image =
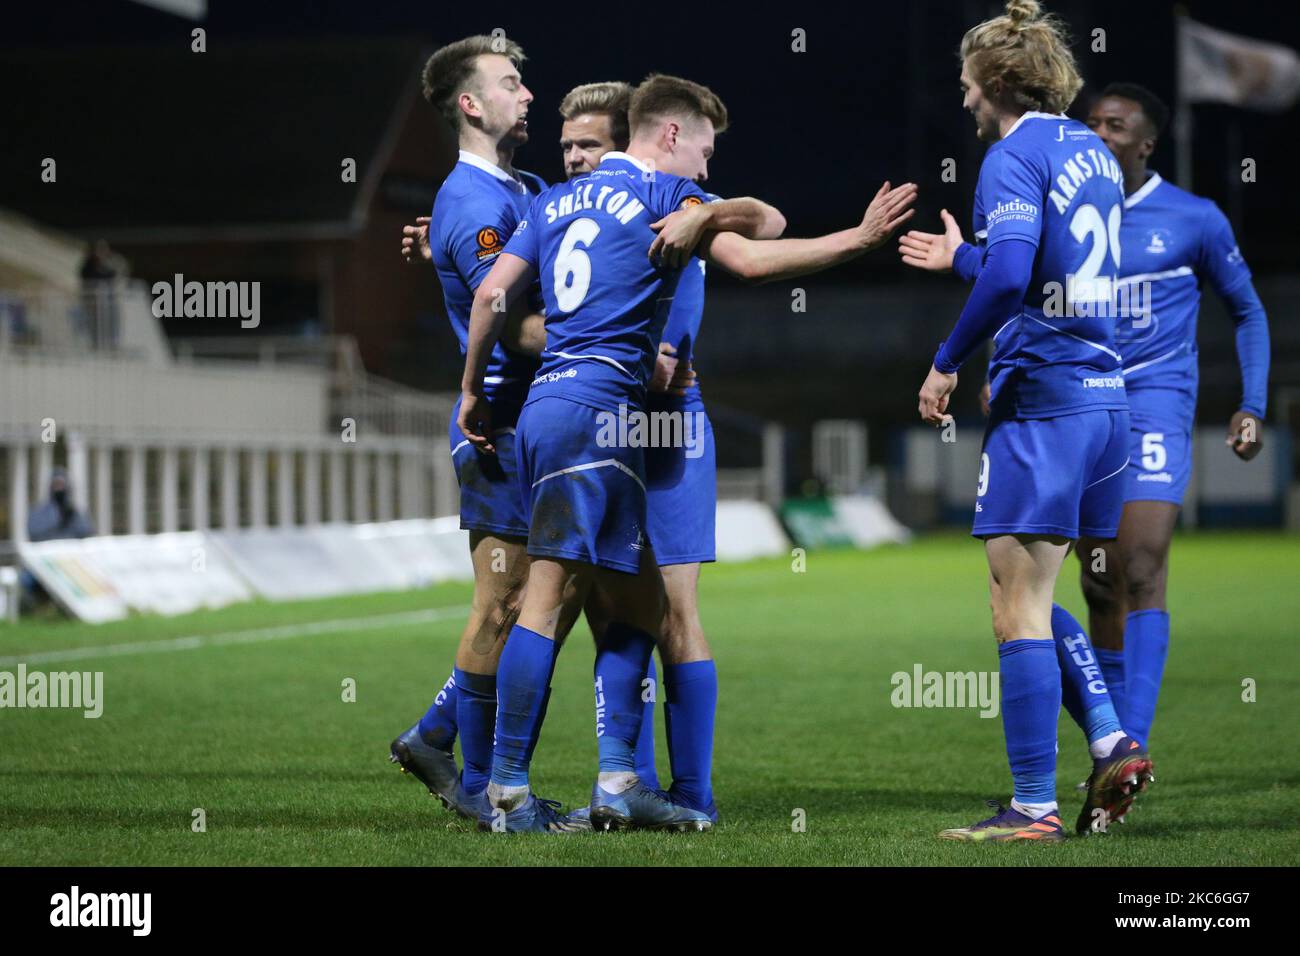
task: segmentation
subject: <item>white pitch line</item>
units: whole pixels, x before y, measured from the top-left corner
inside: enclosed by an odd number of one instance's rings
[[[0,657],[0,666],[54,662],[67,660],[177,651],[271,641],[303,636],[368,628],[399,627],[465,617],[470,610],[470,606],[457,606],[366,617],[346,618],[204,635],[189,635],[167,640],[124,643],[31,653],[26,655]]]

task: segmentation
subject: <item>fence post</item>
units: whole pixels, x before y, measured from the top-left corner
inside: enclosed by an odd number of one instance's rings
[[[232,445],[224,448],[222,455],[222,480],[221,484],[222,526],[225,531],[236,531],[240,526],[239,467],[239,450]]]
[[[146,474],[146,449],[143,445],[133,444],[128,451],[128,534],[146,534],[145,494]]]
[[[267,450],[258,446],[249,452],[249,487],[250,526],[257,529],[264,529],[267,524]]]
[[[54,451],[54,443],[42,440],[37,446],[37,458],[36,485],[34,490],[35,500],[43,501],[47,495],[53,469]]]
[[[195,446],[191,451],[191,494],[191,526],[194,531],[206,531],[209,526],[209,454],[206,448]]]
[[[319,524],[321,516],[320,473],[320,451],[315,448],[306,448],[303,453],[301,481],[301,494],[303,505],[303,524],[309,526]]]
[[[393,459],[391,450],[380,449],[375,456],[376,512],[375,517],[377,521],[391,521],[394,515],[393,498]]]
[[[343,522],[347,520],[346,509],[346,483],[344,453],[341,448],[334,448],[329,453],[329,522]]]
[[[284,528],[291,527],[296,523],[294,491],[294,453],[292,449],[281,447],[277,452],[277,525]]]
[[[356,522],[366,522],[370,521],[369,480],[369,454],[354,446],[352,453],[352,512],[351,521]]]
[[[769,422],[763,427],[762,444],[762,492],[764,501],[774,507],[779,507],[784,497],[785,477],[785,436],[784,429],[779,423]]]
[[[67,465],[71,486],[73,506],[80,512],[89,513],[88,460],[88,449],[83,436],[77,432],[69,432],[67,439]]]
[[[161,523],[164,534],[178,531],[179,493],[179,473],[177,449],[169,444],[161,450]]]
[[[95,491],[94,496],[96,532],[101,535],[113,535],[112,461],[113,447],[106,443],[100,443],[95,450],[94,462],[95,480]]]
[[[27,520],[29,508],[29,477],[28,446],[22,442],[14,442],[9,447],[10,479],[10,508],[11,538],[15,545],[27,541]]]

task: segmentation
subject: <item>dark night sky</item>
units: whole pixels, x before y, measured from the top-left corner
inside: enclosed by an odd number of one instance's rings
[[[709,187],[722,195],[756,195],[778,205],[789,219],[789,235],[810,235],[855,224],[882,179],[920,184],[915,228],[939,229],[939,208],[948,207],[966,228],[983,148],[961,103],[956,52],[964,29],[1003,9],[993,0],[899,0],[886,4],[691,4],[689,16],[670,13],[672,5],[630,2],[558,9],[554,4],[448,4],[418,0],[209,0],[208,49],[263,39],[335,38],[353,61],[393,44],[360,44],[360,38],[405,38],[430,48],[471,34],[503,29],[529,52],[524,79],[537,98],[530,116],[531,142],[515,156],[519,167],[560,179],[558,104],[572,85],[600,80],[639,80],[652,70],[679,74],[709,85],[728,103],[733,127],[720,138]],[[744,339],[740,366],[723,368],[724,349],[708,385],[715,402],[786,420],[855,414],[886,425],[914,415],[916,380],[964,294],[958,279],[937,283],[903,268],[891,249],[801,281],[811,294],[847,305],[807,315],[799,328],[753,322],[758,312],[788,309],[788,292],[776,286],[750,291],[716,271],[710,281],[709,343]],[[1288,280],[1300,262],[1295,151],[1300,107],[1278,117],[1210,104],[1195,106],[1195,191],[1216,200],[1233,220],[1243,252],[1260,281],[1280,280],[1273,309],[1274,381],[1295,381],[1299,366]],[[149,95],[134,103],[96,102],[95,69],[130,70],[134,51],[155,46],[187,57],[193,23],[122,0],[68,0],[20,6],[0,27],[0,62],[6,49],[97,52],[86,61],[85,103],[114,115],[135,110],[120,126],[157,140],[162,161],[175,161],[178,145],[167,139],[169,116],[152,117]],[[1174,4],[1165,0],[1057,0],[1046,6],[1069,21],[1085,86],[1076,114],[1110,81],[1143,82],[1172,103],[1174,96]],[[361,81],[300,75],[307,67],[286,65],[284,78],[242,79],[267,86],[263,115],[247,115],[201,99],[186,103],[182,75],[168,104],[178,144],[219,135],[267,152],[259,131],[288,129],[308,115],[338,117],[338,131],[353,135],[358,111],[388,110]],[[1300,5],[1248,1],[1186,0],[1191,17],[1215,27],[1300,48]],[[1217,313],[1202,324],[1202,406],[1209,415],[1235,407],[1237,382],[1227,319]],[[77,79],[36,92],[21,89],[25,58],[15,57],[0,110],[0,130],[22,130],[24,112],[55,110]],[[381,373],[427,386],[429,343],[412,347],[395,338],[394,352],[413,359],[411,375],[379,363]],[[825,364],[824,341],[842,342],[835,354],[852,372],[842,377],[806,376],[807,363]],[[301,189],[292,164],[266,156],[267,176],[284,175],[286,194]],[[1158,149],[1152,166],[1173,177],[1173,145],[1166,140]],[[1258,182],[1240,184],[1241,158],[1256,159]],[[807,53],[791,52],[791,30],[806,30]],[[864,317],[877,323],[873,338],[859,336],[853,323]],[[1094,29],[1105,29],[1106,52],[1092,52],[1089,42]],[[945,158],[957,160],[957,182],[940,180]],[[869,286],[875,304],[862,313],[854,296]],[[98,155],[116,148],[110,133],[93,140]],[[455,381],[451,366],[434,384],[449,388]],[[312,110],[285,107],[315,96]],[[973,415],[974,389],[959,398]],[[801,398],[793,405],[781,397],[796,387]],[[209,184],[201,200],[221,202]]]
[[[1001,6],[984,0],[913,0],[895,3],[752,5],[726,3],[690,4],[690,16],[670,14],[671,5],[632,3],[600,6],[593,17],[574,6],[561,15],[553,4],[454,4],[393,0],[375,4],[349,0],[211,0],[206,26],[211,46],[226,37],[402,35],[420,37],[433,45],[500,26],[530,53],[524,79],[538,97],[531,120],[533,140],[517,157],[519,166],[559,179],[557,103],[577,83],[619,78],[634,81],[653,70],[682,74],[712,86],[727,102],[733,118],[712,169],[712,189],[729,195],[758,194],[786,210],[794,235],[851,225],[882,178],[916,180],[924,188],[917,221],[936,221],[939,206],[968,213],[973,181],[962,173],[977,168],[981,150],[960,104],[955,51],[964,29]],[[1259,180],[1240,195],[1249,255],[1258,268],[1282,268],[1295,258],[1292,142],[1299,109],[1279,117],[1212,106],[1196,106],[1196,189],[1229,209],[1228,171],[1239,168],[1240,157],[1229,157],[1229,123],[1239,124],[1243,154],[1258,160]],[[1087,86],[1079,102],[1113,79],[1136,80],[1173,99],[1173,3],[1156,1],[1060,0],[1047,6],[1070,21]],[[25,7],[9,17],[0,43],[15,48],[187,43],[190,22],[119,0],[78,0]],[[1201,22],[1300,48],[1300,5],[1192,0],[1184,5]],[[940,183],[940,163],[945,156],[958,159],[958,183]],[[1106,30],[1107,52],[1091,53],[1087,41],[1096,26]],[[1173,173],[1172,145],[1163,143],[1153,165]],[[807,53],[791,53],[791,29],[807,30]]]

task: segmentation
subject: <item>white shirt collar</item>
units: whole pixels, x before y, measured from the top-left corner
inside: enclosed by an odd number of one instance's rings
[[[522,193],[528,191],[524,183],[496,165],[491,163],[477,155],[463,149],[459,151],[458,160],[478,168],[490,174],[501,181],[509,183]]]
[[[602,156],[601,160],[601,164],[608,160],[621,160],[630,163],[639,170],[643,172],[650,172],[649,167],[634,157],[622,151],[609,151]]]
[[[1002,138],[1007,139],[1026,119],[1047,119],[1066,120],[1069,118],[1064,114],[1051,114],[1039,111],[1029,111],[1021,115],[1013,125]]]
[[[1125,198],[1124,203],[1125,208],[1131,208],[1147,197],[1163,181],[1158,172],[1151,171],[1147,180],[1140,188],[1130,195]]]

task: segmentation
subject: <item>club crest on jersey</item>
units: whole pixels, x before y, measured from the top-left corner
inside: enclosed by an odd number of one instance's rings
[[[502,251],[503,246],[499,232],[494,227],[484,227],[477,232],[476,239],[477,246],[476,257],[480,260],[495,255]]]
[[[1169,230],[1163,229],[1155,229],[1149,231],[1147,235],[1147,244],[1144,251],[1153,254],[1162,254],[1168,251],[1168,248],[1171,237]]]

